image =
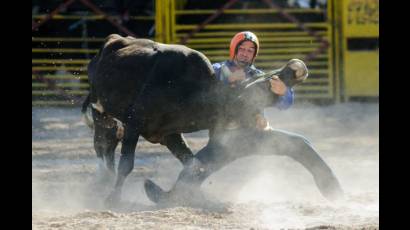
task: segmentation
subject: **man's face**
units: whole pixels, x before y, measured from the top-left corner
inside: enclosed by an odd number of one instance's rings
[[[253,42],[249,41],[244,41],[239,45],[236,56],[235,56],[234,60],[238,66],[245,67],[251,64],[254,56],[255,51],[256,53],[256,48]]]

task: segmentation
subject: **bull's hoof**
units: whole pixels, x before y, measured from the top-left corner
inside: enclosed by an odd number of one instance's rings
[[[121,200],[120,198],[121,192],[117,190],[113,190],[115,191],[112,191],[106,199],[105,198],[104,204],[106,208],[112,208],[117,207]]]
[[[150,201],[151,201],[154,203],[158,203],[162,202],[167,199],[168,192],[167,192],[162,189],[157,185],[153,182],[150,180],[148,179],[144,181],[144,186],[145,192]]]

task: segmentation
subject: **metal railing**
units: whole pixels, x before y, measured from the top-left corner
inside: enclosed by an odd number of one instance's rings
[[[306,61],[310,74],[308,80],[303,84],[295,88],[297,98],[314,99],[335,99],[337,96],[334,89],[332,44],[331,21],[330,15],[321,10],[313,9],[280,9],[272,8],[267,4],[267,9],[209,9],[197,10],[183,9],[177,0],[156,0],[156,16],[143,19],[155,21],[155,41],[167,43],[184,43],[188,46],[204,53],[213,63],[229,59],[229,46],[230,40],[238,31],[250,30],[258,35],[261,47],[255,65],[259,68],[267,71],[279,67],[292,58],[298,58]],[[87,65],[91,57],[96,54],[105,38],[101,37],[32,37],[33,46],[32,51],[32,105],[78,105],[88,92],[87,73]],[[56,12],[47,20],[106,20],[108,15],[60,15]],[[283,14],[288,14],[292,17],[305,17],[311,15],[319,16],[320,20],[304,20],[302,25],[283,17]],[[46,15],[38,15],[33,18],[45,20]],[[219,17],[211,17],[217,13],[219,11]],[[87,47],[80,46],[87,42]],[[131,20],[139,18],[131,16]]]
[[[162,25],[169,25],[161,32],[170,34],[159,38],[161,42],[184,44],[205,54],[212,63],[229,60],[229,46],[231,38],[239,31],[250,30],[258,36],[260,44],[260,51],[255,62],[256,66],[266,71],[279,67],[292,58],[299,58],[307,63],[310,75],[305,83],[295,88],[297,98],[314,99],[328,99],[333,100],[337,97],[334,90],[333,67],[333,56],[331,46],[332,37],[331,24],[331,14],[326,14],[332,10],[329,3],[327,11],[316,9],[286,9],[276,8],[267,1],[266,9],[231,9],[223,7],[233,1],[229,1],[220,9],[197,9],[193,10],[176,8],[178,0],[165,0],[165,3],[157,18],[162,18]],[[313,15],[314,20],[310,20],[308,15]],[[303,18],[303,22],[299,18]]]
[[[87,73],[87,65],[91,58],[95,55],[105,39],[105,37],[92,37],[86,36],[78,37],[71,37],[59,36],[53,37],[49,36],[32,36],[32,105],[79,105],[88,93],[89,87]],[[102,25],[109,23],[120,31],[129,35],[136,36],[128,29],[119,23],[116,17],[105,13],[89,0],[69,0],[62,3],[48,14],[37,15],[33,15],[32,32],[38,31],[40,26],[57,20],[58,23],[76,20],[84,22],[96,22]],[[75,1],[80,2],[96,14],[92,15],[83,12],[79,15],[64,15],[58,14],[61,10],[70,6]],[[154,16],[130,16],[128,20],[154,20]]]

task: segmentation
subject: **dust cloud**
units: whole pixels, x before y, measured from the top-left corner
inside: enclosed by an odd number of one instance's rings
[[[215,202],[223,204],[224,209],[210,209],[198,207],[184,207],[180,206],[160,207],[156,206],[147,199],[143,189],[143,180],[149,177],[165,189],[171,188],[182,168],[181,164],[174,158],[164,146],[154,145],[142,140],[138,143],[134,169],[127,179],[123,189],[123,208],[107,210],[102,202],[109,191],[109,187],[95,187],[94,183],[97,179],[98,163],[92,146],[92,132],[82,123],[79,109],[33,108],[32,117],[32,229],[144,229],[148,228],[169,229],[341,229],[379,229],[379,108],[377,103],[347,103],[319,107],[313,104],[303,103],[285,111],[274,109],[267,109],[265,113],[272,127],[300,134],[308,138],[313,146],[336,175],[345,192],[345,199],[337,202],[328,202],[319,192],[310,173],[301,165],[288,157],[280,156],[251,156],[237,160],[218,171],[205,180],[201,187],[202,191]],[[207,131],[202,131],[185,135],[191,148],[196,152],[207,143]],[[119,148],[117,148],[116,157],[118,162]]]

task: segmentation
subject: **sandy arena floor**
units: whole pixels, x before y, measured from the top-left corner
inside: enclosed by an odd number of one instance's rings
[[[216,173],[206,180],[202,186],[203,191],[211,197],[216,197],[223,205],[224,209],[213,209],[197,207],[157,207],[147,199],[142,186],[144,178],[151,178],[165,189],[170,189],[182,167],[164,146],[151,144],[142,139],[138,143],[134,169],[127,179],[123,189],[123,197],[124,207],[117,210],[106,210],[101,203],[101,198],[89,187],[96,175],[97,162],[92,143],[92,133],[81,120],[80,108],[32,108],[32,229],[214,229],[379,229],[379,105],[375,103],[364,104],[356,103],[346,103],[332,106],[320,107],[309,104],[299,104],[284,112],[269,108],[266,112],[272,127],[299,133],[307,137],[338,177],[346,193],[346,200],[336,203],[330,203],[323,198],[317,189],[310,174],[299,164],[285,157],[273,156],[266,157],[256,156],[239,159]],[[207,143],[207,130],[186,135],[189,144],[195,153]],[[118,163],[119,147],[116,154]]]

